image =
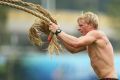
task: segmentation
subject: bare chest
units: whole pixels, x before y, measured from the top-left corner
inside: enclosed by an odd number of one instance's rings
[[[89,55],[91,63],[95,63],[99,61],[101,58],[102,53],[101,52],[94,43],[93,45],[87,46],[88,55]]]

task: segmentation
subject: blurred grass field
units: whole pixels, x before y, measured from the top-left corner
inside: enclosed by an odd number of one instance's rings
[[[98,79],[92,68],[90,64],[90,61],[88,56],[87,53],[82,52],[82,53],[75,54],[65,53],[58,56],[59,55],[53,55],[52,57],[49,55],[42,55],[38,53],[24,53],[23,55],[17,56],[16,55],[16,60],[14,57],[14,59],[5,60],[8,59],[6,57],[0,58],[3,60],[0,60],[0,80],[6,80],[7,77],[7,80],[96,80]],[[117,70],[117,73],[120,79],[120,55],[115,55],[115,66]]]

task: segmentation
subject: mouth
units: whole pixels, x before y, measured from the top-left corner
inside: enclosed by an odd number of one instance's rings
[[[78,30],[82,36],[83,32],[84,31]]]
[[[79,29],[77,30],[81,33],[83,32]]]

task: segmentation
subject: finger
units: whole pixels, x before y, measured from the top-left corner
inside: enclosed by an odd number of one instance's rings
[[[50,31],[50,27],[49,25],[49,29]]]
[[[50,22],[49,21],[49,25],[52,25],[54,23]]]
[[[49,28],[50,32],[52,29],[50,26]]]
[[[49,30],[52,30],[50,28],[49,26]]]
[[[52,28],[52,25],[49,25],[49,28]]]

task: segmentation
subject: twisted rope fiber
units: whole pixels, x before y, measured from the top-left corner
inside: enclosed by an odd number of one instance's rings
[[[56,36],[57,35],[55,35],[49,31],[49,22],[53,22],[57,24],[56,20],[53,19],[51,15],[46,11],[48,10],[46,10],[40,6],[40,5],[27,2],[24,2],[20,0],[1,0],[0,3],[0,5],[4,5],[12,7],[26,12],[35,16],[39,18],[39,19],[40,20],[36,21],[35,22],[29,30],[29,38],[32,43],[38,46],[40,46],[43,42],[39,34],[38,35],[38,31],[40,33],[42,32],[48,36],[49,34],[51,37],[51,39],[49,43],[48,50],[50,54],[53,54],[51,53],[56,52],[56,54],[58,54],[60,49],[62,49],[61,45],[59,44],[57,39]],[[26,7],[27,5],[27,9]]]
[[[17,3],[21,4],[21,6],[26,6],[30,7],[30,8],[35,10],[40,13],[42,13],[45,17],[49,18],[52,22],[57,23],[56,20],[54,20],[51,16],[48,11],[47,11],[43,8],[41,8],[43,7],[37,4],[35,4],[28,2],[27,2],[20,0],[0,0],[2,1],[12,3],[12,4]]]
[[[49,22],[49,20],[43,16],[42,16],[34,11],[31,10],[21,6],[14,4],[6,2],[0,1],[0,5],[4,5],[9,6],[13,8],[15,8],[26,12],[35,16],[48,22]]]

